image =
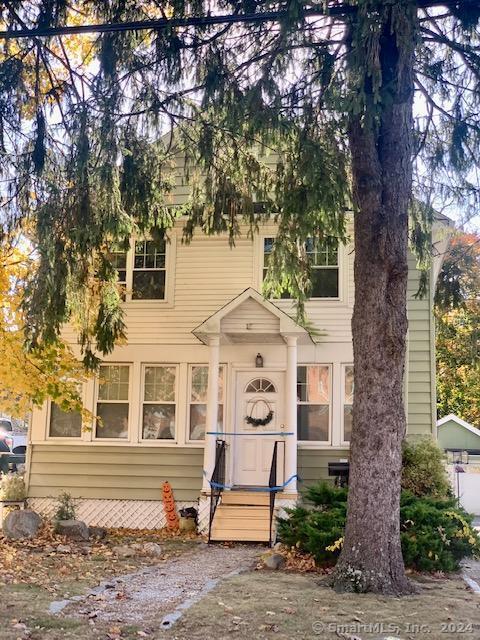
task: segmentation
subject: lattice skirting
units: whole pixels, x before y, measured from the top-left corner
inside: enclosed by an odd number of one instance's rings
[[[105,499],[80,499],[76,499],[77,518],[92,526],[101,526],[110,528],[159,529],[166,526],[166,520],[162,501],[121,500]],[[28,503],[30,508],[46,518],[52,518],[58,502],[53,498],[29,498]],[[197,500],[195,502],[176,502],[177,510],[186,507],[200,508]]]

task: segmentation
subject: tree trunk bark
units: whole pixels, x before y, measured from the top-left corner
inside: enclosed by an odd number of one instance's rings
[[[406,430],[403,389],[407,326],[406,303],[408,271],[407,261],[408,241],[408,207],[412,189],[413,84],[414,14],[408,29],[408,15],[402,23],[402,32],[396,31],[394,8],[386,18],[379,42],[379,58],[381,71],[380,102],[370,101],[363,113],[350,115],[349,142],[352,160],[352,175],[355,212],[354,221],[355,265],[355,301],[352,322],[355,386],[350,459],[350,476],[347,519],[343,548],[333,575],[333,585],[336,590],[381,593],[398,595],[412,592],[412,587],[406,577],[401,549],[399,520],[402,443]],[[372,77],[365,74],[363,91],[372,98]]]

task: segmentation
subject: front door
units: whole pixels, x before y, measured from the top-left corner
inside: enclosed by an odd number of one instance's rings
[[[237,373],[236,384],[236,400],[234,450],[234,484],[238,486],[268,486],[274,442],[283,439],[277,434],[283,429],[284,415],[284,371],[270,371],[257,368],[250,371],[242,371]]]

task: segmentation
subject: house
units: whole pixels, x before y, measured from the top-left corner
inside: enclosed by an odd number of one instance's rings
[[[225,440],[225,473],[221,483],[229,487],[262,488],[269,484],[274,445],[277,441],[276,486],[283,486],[276,503],[282,505],[294,503],[300,487],[328,476],[328,463],[348,460],[353,390],[351,319],[354,298],[352,242],[330,249],[310,243],[308,247],[313,263],[313,298],[306,303],[307,316],[319,335],[313,339],[293,318],[293,301],[286,299],[267,300],[261,295],[262,283],[276,228],[268,219],[252,240],[245,227],[234,248],[230,248],[226,237],[196,235],[190,245],[182,242],[182,220],[171,231],[162,247],[143,237],[132,241],[129,252],[114,255],[120,280],[125,286],[127,343],[118,346],[100,367],[100,380],[90,380],[83,387],[84,405],[104,422],[83,430],[80,415],[63,413],[53,402],[33,412],[27,480],[30,503],[38,512],[52,513],[55,497],[64,490],[78,498],[78,515],[91,524],[145,528],[161,527],[165,522],[162,501],[162,482],[170,481],[178,506],[197,506],[202,527],[208,523],[210,483],[218,454],[217,440]],[[434,323],[432,313],[433,280],[439,268],[439,259],[434,263],[428,297],[416,299],[419,275],[411,255],[408,294],[409,329],[405,392],[409,436],[435,434]],[[258,518],[258,528],[263,531],[269,497],[265,492],[225,490],[222,501],[227,535],[243,538],[236,530],[240,523]],[[189,193],[180,174],[171,204],[182,204]],[[443,243],[442,221],[435,224],[436,241]],[[64,336],[74,344],[76,334],[67,327]]]
[[[480,430],[457,416],[451,414],[437,420],[438,442],[439,446],[447,453],[447,467],[455,493],[464,509],[476,515],[480,515]]]

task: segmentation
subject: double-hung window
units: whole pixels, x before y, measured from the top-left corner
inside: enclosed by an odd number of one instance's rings
[[[115,250],[109,253],[109,261],[117,271],[117,280],[120,287],[123,300],[157,300],[161,301],[166,300],[167,254],[166,241],[136,240],[131,251]]]
[[[196,441],[201,441],[205,439],[207,404],[208,376],[208,366],[204,365],[191,365],[190,369],[189,408],[188,414],[189,426],[189,440]],[[219,385],[218,400],[217,431],[223,431],[223,425],[224,368],[221,364],[219,368]]]
[[[349,442],[351,438],[352,420],[353,399],[354,389],[354,369],[353,365],[345,365],[344,368],[343,409],[343,442]]]
[[[322,243],[310,237],[306,242],[305,247],[308,260],[311,267],[311,281],[312,285],[311,298],[339,298],[339,251],[338,242],[330,243]],[[274,238],[264,238],[264,245],[263,280],[265,280],[274,244]],[[283,298],[290,298],[289,292],[283,292],[280,297]]]
[[[58,405],[52,401],[50,404],[49,437],[54,438],[80,438],[82,434],[82,414],[78,411],[63,411]]]
[[[312,441],[325,443],[330,441],[331,390],[331,365],[299,365],[297,369],[297,418],[298,440],[303,441]]]
[[[100,365],[96,410],[96,414],[98,418],[95,430],[95,438],[128,439],[129,418],[130,374],[130,365]]]
[[[142,440],[174,440],[176,436],[176,389],[177,369],[176,365],[145,365],[144,370],[144,376],[142,410]]]

